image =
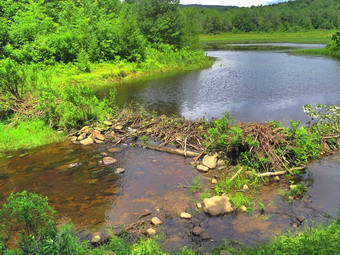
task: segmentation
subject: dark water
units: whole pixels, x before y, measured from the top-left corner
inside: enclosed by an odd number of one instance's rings
[[[121,105],[131,102],[137,102],[148,109],[168,114],[178,114],[190,119],[200,118],[204,116],[208,118],[221,116],[227,111],[231,113],[235,119],[242,121],[261,121],[274,120],[286,121],[290,119],[308,121],[302,109],[303,104],[340,104],[340,62],[326,57],[314,56],[296,55],[280,50],[256,51],[232,51],[220,50],[220,51],[207,51],[207,55],[217,59],[212,67],[207,69],[155,80],[130,84],[123,84],[118,89],[118,100]],[[322,45],[273,44],[273,45],[305,48],[306,47],[314,48],[323,47]]]

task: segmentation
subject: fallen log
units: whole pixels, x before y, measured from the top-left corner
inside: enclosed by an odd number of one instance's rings
[[[266,177],[282,175],[289,173],[295,170],[302,170],[306,169],[305,165],[304,167],[297,167],[286,170],[279,171],[275,172],[268,172],[256,174],[257,177]]]
[[[165,152],[173,154],[181,155],[183,156],[196,157],[200,155],[200,153],[198,153],[190,151],[186,151],[179,149],[175,149],[164,147],[157,146],[148,144],[144,144],[145,147],[151,149],[158,151]]]

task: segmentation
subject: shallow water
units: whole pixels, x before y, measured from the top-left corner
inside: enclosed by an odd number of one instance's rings
[[[188,245],[204,251],[223,244],[223,240],[227,238],[251,244],[263,242],[287,229],[300,226],[295,216],[300,216],[306,219],[303,225],[323,221],[336,214],[339,202],[340,186],[335,184],[339,181],[340,167],[340,155],[328,157],[311,165],[303,181],[310,187],[304,198],[288,205],[280,195],[280,191],[285,190],[289,184],[285,181],[267,184],[255,195],[266,207],[264,214],[257,211],[250,213],[234,213],[221,217],[207,217],[195,207],[200,196],[181,186],[190,186],[194,177],[200,176],[208,186],[215,171],[208,175],[199,173],[189,165],[190,159],[146,149],[122,145],[117,152],[111,153],[106,150],[112,147],[110,142],[103,145],[93,145],[86,147],[66,142],[42,147],[32,150],[9,153],[0,159],[0,178],[1,202],[13,191],[27,190],[49,197],[49,201],[63,220],[72,220],[78,232],[85,240],[90,232],[132,224],[140,220],[139,216],[146,212],[153,213],[142,219],[147,220],[154,216],[160,217],[164,224],[156,228],[165,234],[164,248],[173,249]],[[202,226],[214,241],[204,242],[190,233],[195,225]],[[102,151],[119,160],[114,164],[109,166],[99,165]],[[194,216],[191,221],[179,219],[179,214],[184,211],[190,213]],[[127,171],[119,176],[113,172],[118,167],[122,167]]]
[[[118,101],[121,106],[132,102],[137,102],[148,109],[167,114],[178,114],[190,119],[200,118],[204,116],[208,118],[220,117],[227,111],[231,113],[236,120],[253,122],[273,120],[286,121],[291,119],[296,120],[309,121],[302,109],[303,104],[340,104],[340,61],[318,56],[295,55],[283,50],[253,51],[234,51],[220,50],[218,51],[207,51],[207,55],[216,59],[213,67],[206,69],[150,81],[139,82],[132,84],[123,84],[118,87]],[[264,44],[268,45],[304,48],[308,47],[313,48],[323,47],[323,45],[275,44]]]

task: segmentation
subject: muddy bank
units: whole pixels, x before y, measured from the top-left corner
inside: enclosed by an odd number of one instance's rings
[[[164,223],[154,228],[165,236],[163,244],[166,248],[173,249],[186,245],[199,250],[206,250],[221,245],[224,239],[233,239],[250,244],[266,241],[274,235],[283,233],[285,229],[299,228],[303,225],[326,220],[330,216],[335,216],[340,199],[335,195],[340,193],[339,187],[335,184],[339,178],[340,158],[338,154],[315,163],[309,167],[303,181],[308,184],[308,190],[304,197],[288,205],[282,198],[280,192],[287,189],[290,181],[270,182],[253,195],[264,205],[264,211],[256,209],[248,213],[235,212],[221,217],[209,217],[196,207],[196,203],[200,201],[200,193],[192,193],[190,189],[181,187],[192,183],[193,178],[200,176],[204,185],[212,186],[211,181],[217,170],[213,170],[206,175],[192,168],[185,157],[125,145],[121,145],[115,153],[107,150],[112,147],[112,142],[82,146],[66,142],[55,145],[44,146],[34,150],[11,153],[0,159],[0,169],[1,177],[0,186],[2,203],[8,194],[14,191],[26,190],[48,196],[53,207],[59,214],[63,220],[70,219],[75,225],[77,232],[84,238],[90,238],[89,233],[123,225],[128,226],[139,221],[144,221],[130,232],[135,234],[142,233],[151,226],[150,219],[156,215]],[[98,164],[104,153],[117,159],[116,163],[107,166]],[[192,231],[196,225],[204,229],[204,236],[193,236]],[[193,219],[180,219],[180,212],[189,212]],[[125,172],[121,174],[114,173],[117,167],[124,168]],[[152,213],[145,217],[140,217],[148,212]]]

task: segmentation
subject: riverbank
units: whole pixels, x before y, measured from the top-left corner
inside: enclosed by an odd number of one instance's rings
[[[10,86],[5,87],[5,91],[0,101],[0,116],[2,120],[1,124],[9,137],[0,140],[0,152],[17,149],[30,148],[59,140],[64,136],[52,130],[65,131],[104,120],[115,112],[115,86],[122,83],[142,80],[205,68],[211,66],[212,60],[205,56],[202,51],[194,51],[187,49],[175,50],[169,46],[159,50],[148,48],[146,59],[141,62],[130,62],[123,60],[119,60],[111,62],[94,63],[86,62],[86,72],[80,68],[80,63],[47,65],[20,65],[8,59],[1,62],[5,78]],[[98,98],[95,92],[104,86],[111,91],[103,98]],[[41,132],[33,132],[35,123],[40,120],[45,123]],[[18,135],[23,129],[30,134],[30,138]],[[52,139],[43,139],[47,136],[55,137]],[[7,141],[12,139],[13,143]]]
[[[298,32],[284,32],[262,33],[252,33],[230,34],[206,35],[200,35],[199,40],[204,49],[204,43],[215,42],[224,42],[229,44],[246,43],[302,43],[321,44],[325,44],[329,41],[331,36],[336,30],[312,30],[314,31]]]
[[[292,53],[307,55],[318,55],[331,57],[336,59],[340,59],[340,51],[332,51],[326,48],[324,49],[305,49],[293,50]]]

